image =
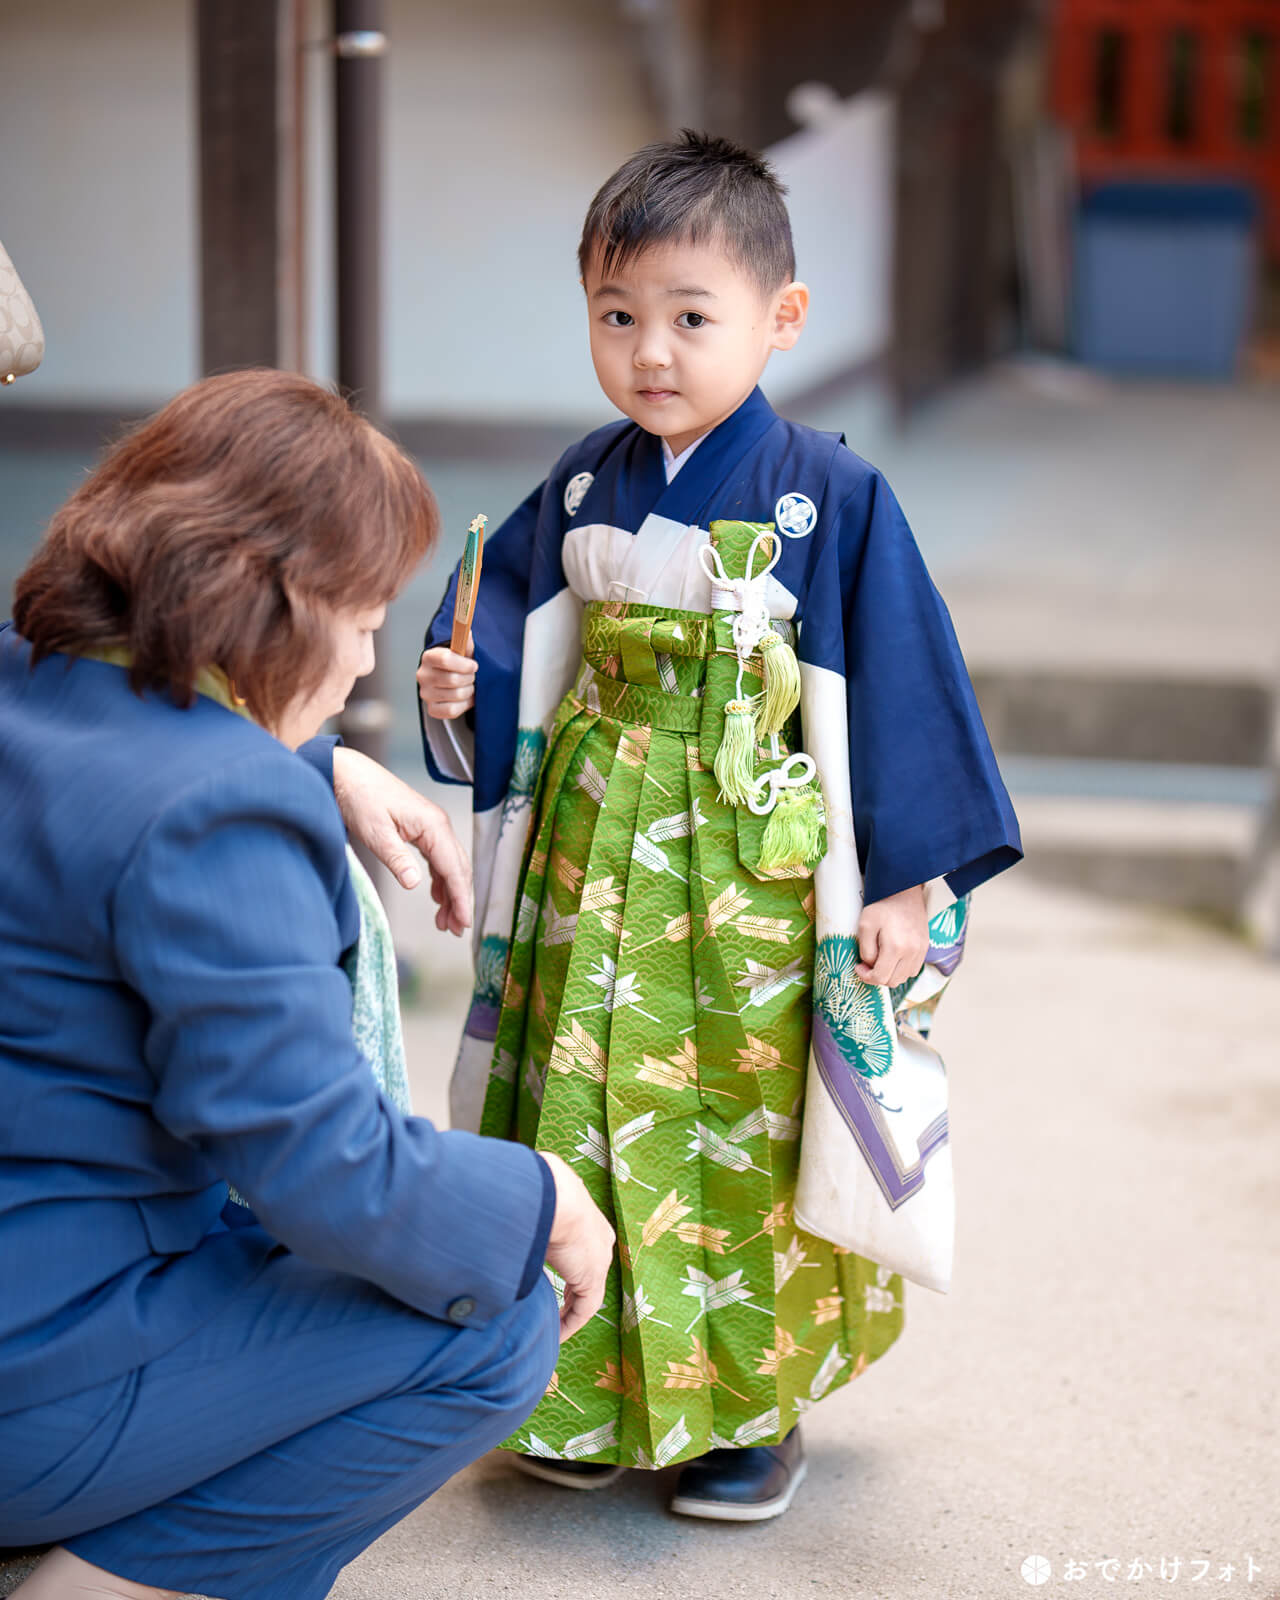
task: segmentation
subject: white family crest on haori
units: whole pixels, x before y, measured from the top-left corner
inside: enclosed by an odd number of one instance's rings
[[[775,526],[785,535],[794,538],[806,537],[813,529],[817,520],[817,510],[813,501],[805,494],[798,492],[789,492],[780,496],[775,504],[774,513]]]
[[[594,473],[584,471],[576,474],[568,481],[564,494],[564,507],[567,514],[573,516],[580,506],[594,480]]]

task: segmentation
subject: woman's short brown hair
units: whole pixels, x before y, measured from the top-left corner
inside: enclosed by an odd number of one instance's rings
[[[272,728],[289,702],[317,686],[326,669],[327,615],[335,609],[370,609],[392,598],[438,536],[438,514],[431,491],[409,459],[335,393],[299,375],[264,369],[237,372],[197,382],[119,442],[58,512],[16,586],[13,619],[38,660],[54,651],[73,655],[120,645],[131,651],[133,689],[167,689],[181,706],[192,703],[194,678],[205,666],[221,667],[258,721]]]

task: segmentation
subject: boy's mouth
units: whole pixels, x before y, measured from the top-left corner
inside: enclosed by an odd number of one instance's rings
[[[652,403],[661,402],[675,396],[676,391],[663,388],[642,388],[636,392],[641,398]]]

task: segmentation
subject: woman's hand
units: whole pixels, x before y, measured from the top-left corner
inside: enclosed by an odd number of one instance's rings
[[[892,987],[914,977],[923,965],[929,949],[928,924],[923,887],[914,887],[865,906],[858,924],[857,933],[861,961],[855,967],[856,974],[865,982]]]
[[[588,1322],[603,1305],[607,1276],[613,1254],[615,1239],[614,1230],[590,1197],[580,1177],[560,1158],[543,1150],[538,1152],[551,1169],[556,1188],[556,1209],[547,1248],[547,1261],[566,1284],[560,1318],[562,1343]]]
[[[473,643],[469,633],[466,656],[459,654],[444,646],[435,647],[422,654],[416,675],[420,699],[428,715],[441,720],[453,720],[474,706],[477,663],[472,659]]]
[[[405,889],[413,889],[422,879],[415,851],[425,858],[430,873],[432,895],[438,906],[435,919],[437,927],[461,936],[471,923],[471,873],[468,859],[443,810],[370,758],[341,745],[333,751],[334,793],[350,834],[379,858]]]

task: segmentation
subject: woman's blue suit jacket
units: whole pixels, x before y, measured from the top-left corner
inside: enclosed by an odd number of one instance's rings
[[[0,1352],[0,1414],[48,1401],[138,1368],[197,1329],[260,1271],[276,1240],[318,1265],[370,1280],[423,1314],[479,1327],[535,1285],[554,1196],[546,1166],[528,1148],[437,1129],[386,1104],[352,1039],[350,987],[338,960],[358,935],[358,914],[345,863],[345,836],[331,787],[317,770],[256,726],[206,698],[184,712],[162,695],[135,696],[120,667],[54,655],[32,670],[28,645],[9,627],[0,628]],[[230,1229],[221,1222],[227,1179],[249,1199],[263,1228]]]

